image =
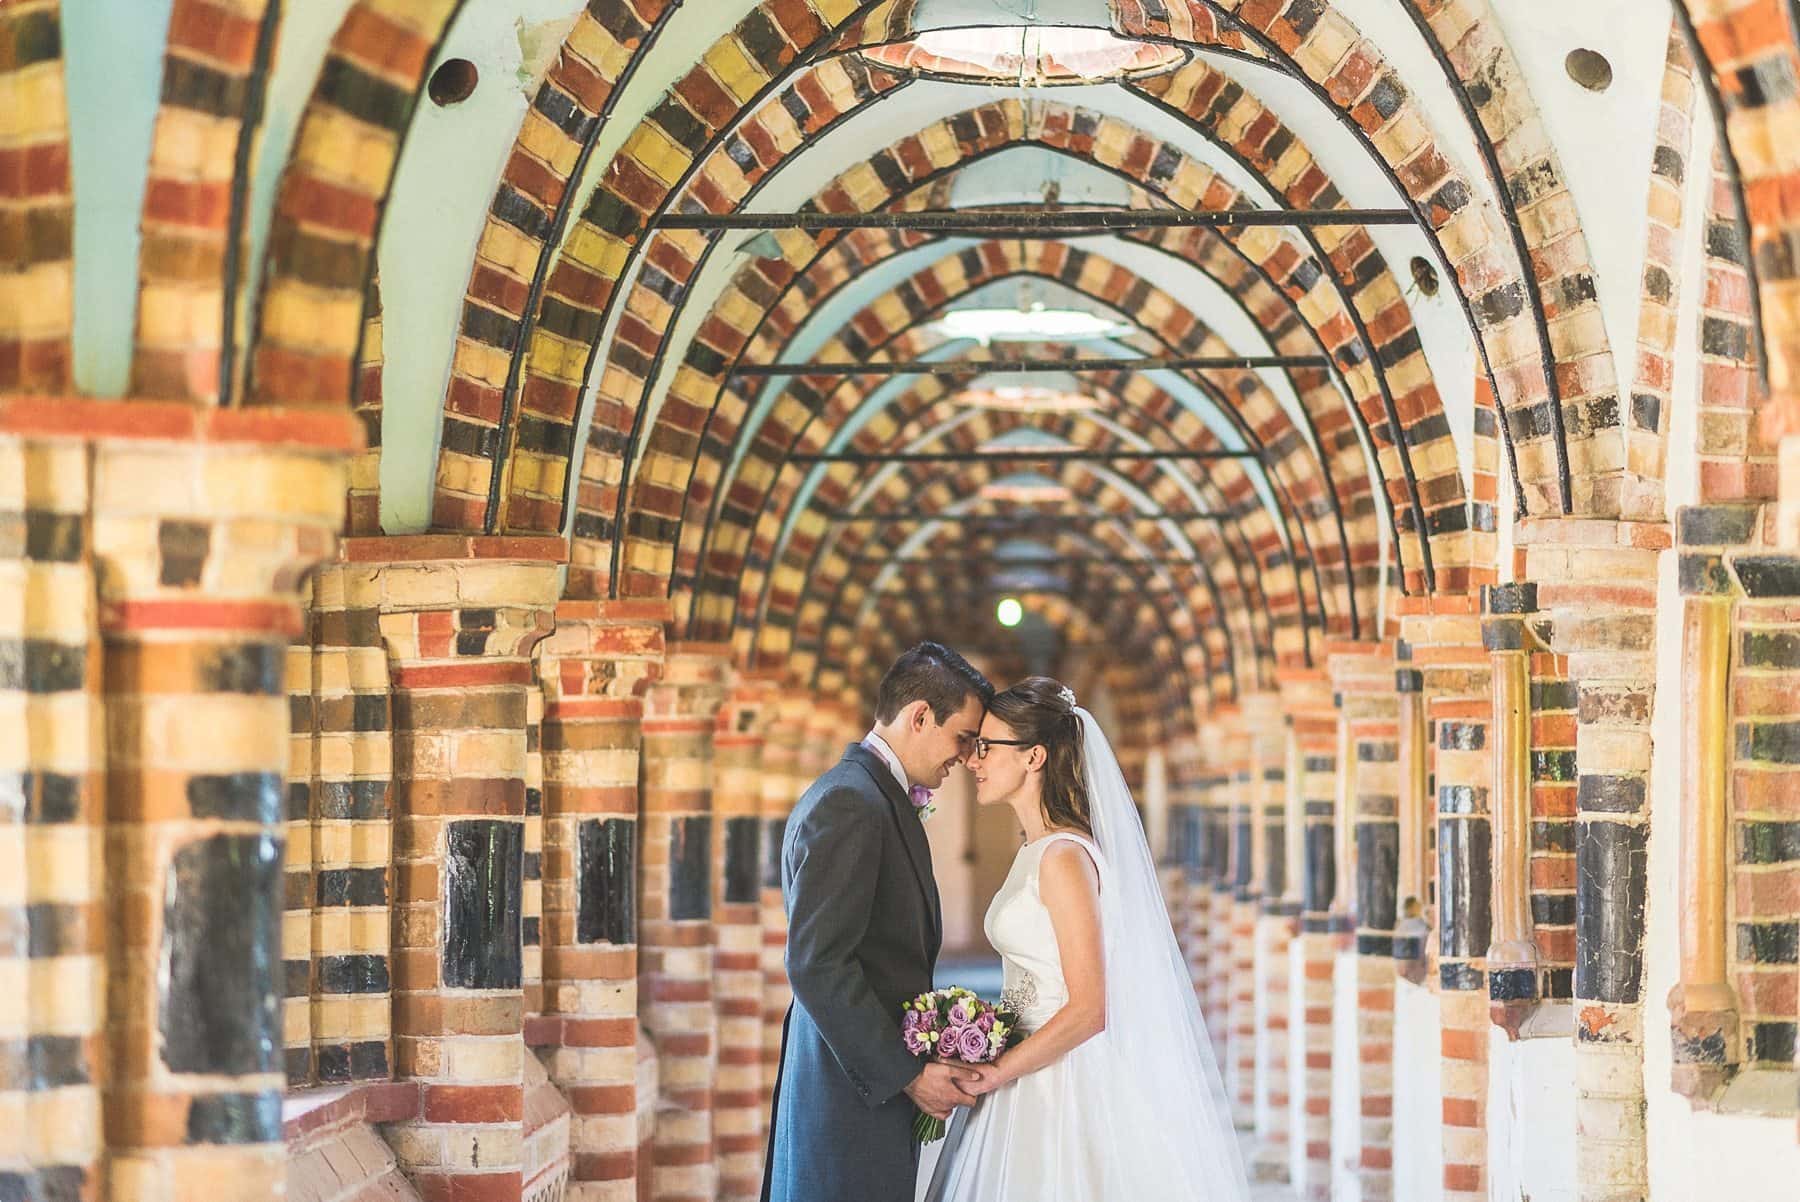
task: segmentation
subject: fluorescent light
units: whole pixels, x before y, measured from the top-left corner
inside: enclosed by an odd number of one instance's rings
[[[1023,617],[1023,607],[1020,601],[1012,597],[1008,597],[1001,600],[996,607],[996,618],[1003,627],[1011,628],[1019,625]]]
[[[1032,414],[1086,412],[1097,410],[1101,406],[1097,399],[1080,393],[1046,387],[1025,385],[1005,385],[989,388],[964,390],[952,398],[956,404],[971,408]]]
[[[1101,315],[1075,309],[1051,309],[1036,303],[1029,309],[967,308],[948,311],[931,326],[948,339],[973,339],[985,346],[993,342],[1030,341],[1084,341],[1114,336],[1127,332],[1129,328]]]

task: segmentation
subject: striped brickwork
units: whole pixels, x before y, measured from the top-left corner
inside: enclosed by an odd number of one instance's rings
[[[656,1202],[711,1202],[719,1187],[714,1106],[719,1049],[714,980],[716,933],[713,889],[714,845],[717,834],[713,802],[716,779],[714,724],[728,686],[729,661],[722,648],[707,644],[670,645],[662,677],[648,691],[643,722],[643,774],[639,847],[640,981],[639,1016],[657,1049],[661,1086],[649,1196]]]
[[[557,1037],[548,1057],[549,1074],[570,1102],[572,1165],[566,1202],[609,1202],[636,1197],[639,1099],[636,1068],[639,996],[637,895],[643,696],[662,671],[667,606],[661,602],[560,602],[554,631],[539,646],[538,669],[546,704],[542,738],[544,773],[543,943],[545,1015],[556,1021]]]
[[[244,396],[249,404],[344,405],[355,399],[359,411],[368,407],[364,319],[381,312],[371,289],[377,234],[405,134],[436,46],[461,6],[461,0],[355,0],[335,32],[294,137],[294,147],[281,178],[271,221]],[[365,497],[380,484],[371,477],[367,455],[357,457],[352,498]],[[358,534],[378,533],[353,498]],[[195,10],[202,23],[214,0],[193,0],[177,8]]]
[[[781,690],[772,703],[763,746],[759,813],[763,826],[763,859],[760,868],[760,908],[762,932],[762,1020],[760,1089],[763,1097],[772,1103],[779,1068],[783,1026],[793,997],[785,966],[787,922],[781,879],[781,851],[787,821],[793,807],[813,778],[806,774],[809,719],[816,709],[813,698],[802,690]]]
[[[1393,1020],[1395,977],[1392,950],[1396,919],[1398,733],[1392,644],[1329,644],[1327,652],[1334,691],[1338,698],[1344,819],[1349,827],[1339,845],[1349,851],[1350,864],[1339,863],[1339,870],[1349,874],[1358,985],[1358,1011],[1353,1020],[1360,1032],[1358,1076],[1361,1143],[1357,1175],[1363,1202],[1386,1202],[1393,1193]]]
[[[1259,912],[1255,920],[1253,981],[1256,1031],[1251,1045],[1256,1058],[1254,1086],[1255,1147],[1250,1168],[1259,1180],[1285,1181],[1289,1179],[1290,1115],[1290,992],[1293,986],[1288,949],[1297,931],[1300,903],[1289,887],[1287,841],[1300,835],[1288,826],[1288,734],[1279,693],[1265,692],[1247,696],[1241,705],[1251,759],[1249,785],[1260,892]]]
[[[543,689],[533,661],[533,677],[526,692],[524,785],[523,860],[521,895],[522,973],[522,1002],[526,1016],[541,1015],[545,1010],[543,964],[543,860],[544,838],[542,725],[544,710]]]
[[[346,498],[346,533],[356,537],[380,535],[380,470],[382,439],[383,384],[385,367],[384,319],[378,276],[372,274],[365,300],[363,332],[358,352],[357,375],[352,394],[354,398],[352,410],[363,427],[364,447],[352,457],[350,486]]]
[[[53,394],[67,390],[72,374],[73,281],[74,277],[73,205],[60,0],[17,0],[0,10],[0,391]]]
[[[1578,779],[1577,769],[1578,687],[1569,675],[1567,658],[1546,649],[1542,639],[1533,637],[1529,654],[1531,817],[1529,903],[1538,967],[1537,997],[1547,1000],[1571,1000],[1576,947],[1575,924],[1576,894],[1575,833]]]
[[[284,689],[290,705],[289,757],[285,797],[286,841],[283,866],[283,902],[281,943],[283,978],[282,1005],[282,1043],[288,1088],[303,1088],[315,1082],[312,1038],[314,861],[312,810],[312,782],[316,772],[314,762],[313,652],[309,603],[300,639],[289,646],[284,664]]]
[[[69,655],[32,656],[42,680],[76,679],[91,671],[106,692],[107,918],[76,905],[53,921],[34,915],[32,939],[79,957],[107,932],[109,1063],[91,1078],[105,1083],[109,1202],[196,1197],[252,1202],[280,1194],[286,1170],[281,1134],[283,857],[287,831],[286,780],[292,750],[285,667],[289,644],[303,629],[297,584],[307,569],[330,554],[341,515],[346,422],[268,421],[261,444],[110,439],[98,443],[77,479],[92,475],[92,555],[99,570],[99,622],[105,642],[104,666]],[[91,966],[68,964],[67,1022],[79,1022],[97,1000]],[[182,492],[159,486],[170,479],[212,479],[217,488]],[[146,405],[137,412],[167,420],[172,413]]]
[[[384,1129],[401,1163],[425,1198],[517,1199],[526,1173],[523,1013],[523,933],[528,705],[534,644],[550,630],[561,541],[421,536],[403,539],[352,539],[345,544],[346,586],[350,598],[369,597],[388,657],[392,684],[394,855],[394,1044],[396,1076],[420,1086],[419,1114]]]
[[[0,1108],[7,1130],[0,1138],[0,1191],[22,1198],[95,1199],[103,1181],[101,1088],[107,1073],[105,939],[110,900],[102,892],[105,817],[101,674],[92,551],[85,519],[89,504],[87,451],[78,443],[42,441],[0,428],[0,732],[0,900]]]
[[[713,799],[716,831],[713,872],[715,931],[714,995],[719,1027],[719,1066],[714,1099],[720,1202],[755,1202],[760,1197],[767,1136],[768,1100],[761,1085],[764,1036],[762,886],[768,852],[763,845],[767,829],[762,813],[765,748],[770,724],[778,718],[778,679],[738,675],[719,709],[714,734],[715,786]]]

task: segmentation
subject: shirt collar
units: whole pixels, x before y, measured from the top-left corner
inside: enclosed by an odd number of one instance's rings
[[[862,741],[863,745],[882,759],[896,779],[903,794],[909,793],[911,784],[898,757],[889,745],[881,736],[871,729]]]

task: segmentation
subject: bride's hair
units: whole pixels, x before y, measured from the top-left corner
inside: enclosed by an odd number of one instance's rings
[[[1047,749],[1041,800],[1048,824],[1057,828],[1071,828],[1093,837],[1090,800],[1082,769],[1084,751],[1081,720],[1075,712],[1074,694],[1056,679],[1034,675],[993,696],[988,711],[1029,745],[1042,745]]]

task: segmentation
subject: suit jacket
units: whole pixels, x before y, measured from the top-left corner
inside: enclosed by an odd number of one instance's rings
[[[913,1202],[918,1152],[910,1131],[917,1110],[903,1091],[922,1066],[902,1045],[899,1028],[902,1004],[929,989],[942,937],[939,901],[923,824],[885,762],[859,743],[804,793],[787,822],[782,849],[783,892],[789,921],[786,966],[795,997],[785,1023],[762,1195],[764,1202]]]

